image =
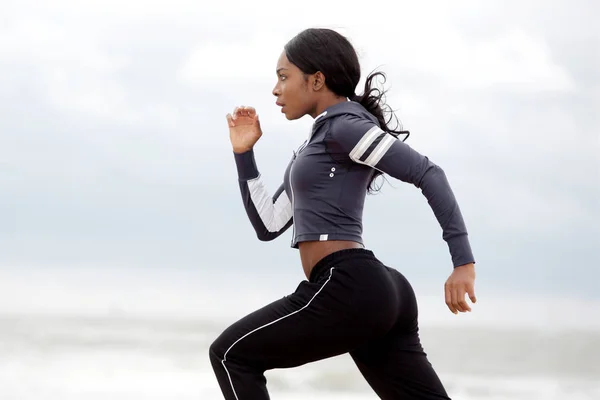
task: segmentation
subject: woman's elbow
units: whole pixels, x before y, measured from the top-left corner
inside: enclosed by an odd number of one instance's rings
[[[277,236],[277,235],[272,232],[266,231],[258,231],[257,230],[256,235],[259,241],[264,242],[266,242],[274,240]]]
[[[447,180],[445,172],[440,166],[432,162],[428,162],[427,167],[423,168],[422,172],[419,177],[416,181],[416,187],[422,188],[429,183],[433,181],[440,181],[444,182]]]

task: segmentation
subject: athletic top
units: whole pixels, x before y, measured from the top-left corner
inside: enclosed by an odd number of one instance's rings
[[[305,241],[349,240],[362,243],[362,224],[363,208],[369,182],[376,170],[420,188],[432,209],[443,231],[442,236],[448,245],[454,267],[475,261],[471,249],[463,217],[445,174],[441,168],[394,136],[381,130],[377,119],[360,104],[353,100],[334,104],[316,117],[308,138],[295,152],[284,173],[283,182],[273,196],[268,193],[256,164],[253,149],[243,153],[234,153],[242,199],[249,219],[259,239],[263,241],[273,240],[293,225],[291,247],[298,248],[298,242]]]

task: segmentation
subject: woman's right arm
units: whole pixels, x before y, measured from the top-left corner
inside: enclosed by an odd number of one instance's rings
[[[238,175],[239,184],[245,209],[259,240],[264,241],[273,240],[287,230],[292,224],[292,210],[291,203],[282,184],[273,197],[269,194],[262,180],[255,161],[253,147],[262,135],[258,114],[254,108],[241,106],[234,109],[233,114],[226,114]]]
[[[259,173],[254,156],[254,151],[251,149],[241,153],[234,153],[238,176],[239,184],[244,206],[249,219],[260,241],[269,241],[275,239],[287,230],[292,224],[292,209],[290,200],[282,183],[273,196],[270,195],[263,182]]]

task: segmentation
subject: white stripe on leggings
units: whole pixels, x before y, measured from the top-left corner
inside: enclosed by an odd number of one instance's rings
[[[271,322],[261,326],[247,333],[243,336],[234,342],[227,350],[224,355],[222,362],[222,364],[228,376],[231,386],[233,392],[236,400],[240,400],[239,399],[236,392],[230,375],[225,364],[227,353],[240,341],[251,334],[259,330],[275,323],[293,315],[301,311],[309,306],[319,293],[323,290],[326,285],[331,279],[334,268],[332,267],[330,270],[330,274],[327,280],[308,302],[305,306],[287,315],[281,317]]]

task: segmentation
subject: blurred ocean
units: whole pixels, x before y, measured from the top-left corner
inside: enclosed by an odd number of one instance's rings
[[[207,348],[219,331],[247,312],[286,293],[290,288],[266,283],[255,292],[212,288],[196,274],[172,271],[94,270],[82,271],[3,270],[0,289],[0,400],[155,400],[222,399],[208,361]],[[490,302],[481,294],[473,313],[457,317],[445,311],[442,297],[420,297],[422,321],[421,335],[426,351],[454,400],[554,399],[600,400],[600,308],[596,302],[579,303],[532,301]],[[315,399],[348,400],[376,399],[347,355],[292,369],[269,371],[267,377],[272,398],[283,400]]]

